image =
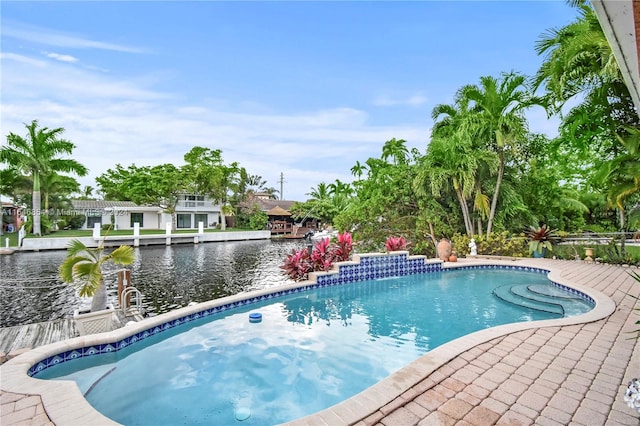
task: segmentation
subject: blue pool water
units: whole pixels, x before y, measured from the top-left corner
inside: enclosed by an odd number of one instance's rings
[[[571,316],[590,310],[590,305],[556,288],[546,291],[549,281],[541,273],[489,270],[447,271],[332,286],[281,297],[196,320],[155,335],[117,352],[92,356],[66,362],[37,373],[34,377],[75,380],[90,403],[105,415],[124,425],[265,425],[281,423],[324,409],[358,393],[436,347],[471,332],[507,323],[557,318],[563,314],[514,305],[494,295],[494,289],[510,286],[529,286],[542,295],[563,298]],[[262,313],[261,321],[250,321],[249,313]]]

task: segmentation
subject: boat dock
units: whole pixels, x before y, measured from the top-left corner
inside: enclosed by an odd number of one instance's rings
[[[43,322],[0,328],[0,364],[11,358],[18,355],[23,352],[41,346],[65,340],[79,336],[74,318],[64,318],[46,322]],[[131,315],[125,316],[120,309],[115,309],[112,318],[112,329],[122,328],[129,321],[141,320],[140,316]]]

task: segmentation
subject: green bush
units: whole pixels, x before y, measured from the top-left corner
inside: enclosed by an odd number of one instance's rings
[[[41,231],[41,235],[47,235],[51,233],[53,229],[53,223],[51,219],[48,215],[40,215]],[[33,216],[28,214],[27,220],[24,225],[25,227],[25,231],[29,234],[33,233]]]
[[[483,255],[508,256],[519,257],[524,257],[528,256],[528,247],[526,238],[522,235],[513,236],[506,231],[499,233],[492,233],[488,238],[484,235],[473,236],[477,247],[478,254]],[[452,239],[452,247],[459,257],[470,255],[469,243],[471,238],[466,235],[455,234]]]
[[[86,220],[86,215],[65,215],[58,218],[65,221],[66,225],[64,225],[70,229],[80,229],[84,224]],[[64,228],[60,226],[60,222],[59,221],[59,228],[62,229]]]
[[[268,216],[266,212],[260,211],[254,211],[249,216],[249,228],[252,230],[264,230],[268,221]]]

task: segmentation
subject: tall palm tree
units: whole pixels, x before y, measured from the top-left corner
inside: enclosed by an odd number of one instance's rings
[[[62,281],[68,283],[75,283],[79,284],[79,292],[80,296],[89,297],[93,297],[91,307],[92,312],[106,309],[107,303],[107,296],[106,287],[103,281],[103,274],[102,267],[106,264],[111,263],[119,265],[129,265],[135,261],[135,254],[133,248],[129,246],[121,246],[114,250],[108,254],[104,254],[104,241],[96,248],[89,248],[79,240],[73,240],[69,243],[67,256],[59,268],[59,275]]]
[[[406,164],[409,152],[406,146],[406,141],[402,139],[397,139],[393,138],[385,143],[382,149],[382,154],[381,159],[385,161],[392,157],[394,165]]]
[[[60,135],[64,132],[63,128],[49,129],[45,127],[38,129],[38,120],[33,120],[29,125],[25,124],[28,132],[25,138],[11,133],[7,137],[7,143],[0,151],[0,161],[6,163],[19,169],[30,177],[33,183],[32,197],[33,219],[33,234],[41,235],[41,223],[40,219],[41,211],[41,176],[57,172],[72,172],[80,176],[86,175],[87,169],[81,164],[75,160],[71,159],[60,158],[61,153],[71,155],[76,145],[64,139],[60,139]]]
[[[466,233],[470,236],[474,235],[474,226],[469,207],[469,200],[476,189],[476,176],[481,167],[486,166],[493,170],[497,165],[497,157],[492,151],[475,149],[470,140],[464,137],[459,133],[454,133],[450,137],[432,139],[427,149],[427,154],[423,157],[414,181],[414,189],[418,195],[426,195],[429,191],[434,197],[439,197],[443,188],[450,184],[455,193],[462,212]]]
[[[525,76],[514,72],[503,73],[499,79],[489,76],[480,77],[480,85],[469,85],[461,88],[461,96],[473,102],[473,119],[482,142],[498,154],[499,166],[487,224],[487,237],[491,232],[500,193],[500,188],[504,174],[507,155],[518,151],[518,146],[525,138],[528,130],[524,110],[533,104],[528,89]]]
[[[435,122],[432,131],[432,137],[436,138],[447,139],[453,144],[462,139],[474,145],[478,137],[479,130],[477,124],[476,112],[472,108],[472,103],[465,90],[466,86],[457,91],[453,104],[437,104],[432,111],[432,117]],[[488,196],[483,191],[482,184],[483,166],[479,163],[473,174],[475,178],[473,193],[473,208],[478,214],[477,220],[478,224],[477,233],[482,232],[482,221],[488,219],[490,212],[490,204]],[[484,171],[490,175],[495,173],[497,164],[494,157],[485,153],[487,163]],[[478,146],[477,150],[486,150],[485,146]]]

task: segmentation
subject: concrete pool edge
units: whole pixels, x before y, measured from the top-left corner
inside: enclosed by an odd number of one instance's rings
[[[616,309],[613,301],[602,293],[569,280],[565,280],[554,270],[552,260],[545,264],[521,258],[516,262],[485,260],[455,264],[445,264],[446,268],[470,265],[517,265],[549,270],[549,279],[585,293],[596,301],[596,307],[588,313],[575,317],[529,323],[512,324],[484,330],[462,337],[437,348],[373,386],[345,401],[322,411],[286,424],[308,424],[313,417],[313,424],[344,424],[355,423],[384,406],[435,370],[464,351],[497,337],[523,330],[543,327],[568,325],[596,321],[610,315]],[[28,376],[27,371],[40,360],[79,346],[87,346],[116,341],[120,336],[151,327],[155,323],[165,323],[170,316],[162,316],[149,319],[130,328],[99,335],[81,337],[37,348],[16,358],[2,366],[2,391],[41,396],[45,409],[51,420],[58,424],[118,424],[99,413],[84,399],[75,383],[35,379]],[[174,317],[183,317],[185,313],[201,311],[205,307],[217,303],[210,301],[169,313]],[[236,300],[246,299],[249,294],[245,293],[230,297]],[[300,287],[303,283],[296,283],[286,286],[292,288]],[[266,293],[273,292],[273,288],[258,292]]]

